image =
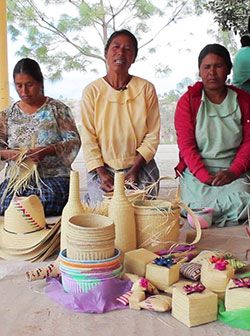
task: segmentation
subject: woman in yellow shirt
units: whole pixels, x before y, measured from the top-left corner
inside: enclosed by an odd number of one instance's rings
[[[160,177],[154,158],[159,143],[160,123],[160,117],[158,101],[154,86],[146,80],[129,74],[129,69],[136,59],[138,48],[137,40],[133,34],[125,29],[113,33],[108,40],[105,49],[105,54],[108,70],[105,76],[96,80],[88,85],[83,92],[81,104],[82,128],[82,146],[88,173],[88,192],[87,201],[93,205],[101,202],[103,193],[113,191],[114,171],[125,171],[125,181],[142,189],[155,181]],[[157,187],[152,192],[153,197],[157,194]]]

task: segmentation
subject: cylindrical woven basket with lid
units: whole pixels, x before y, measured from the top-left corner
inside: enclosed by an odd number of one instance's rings
[[[67,256],[74,259],[79,260],[97,260],[109,258],[114,256],[115,247],[114,243],[115,237],[115,227],[112,219],[108,217],[100,215],[94,214],[81,214],[83,215],[74,216],[70,218],[68,223],[67,238]]]

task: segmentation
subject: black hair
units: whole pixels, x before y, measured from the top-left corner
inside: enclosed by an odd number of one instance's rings
[[[13,72],[13,79],[15,82],[15,75],[20,74],[26,74],[32,77],[33,79],[42,84],[42,90],[44,90],[44,78],[39,65],[35,60],[28,58],[24,58],[20,60],[19,60],[15,66]]]
[[[250,46],[250,35],[243,35],[240,40],[242,48],[243,47]]]
[[[213,43],[215,44],[209,44],[204,47],[201,51],[198,57],[198,67],[200,68],[201,63],[204,58],[210,53],[215,54],[223,58],[226,64],[228,70],[228,74],[229,74],[232,68],[232,64],[229,52],[228,51],[225,47],[219,44]]]
[[[138,53],[138,42],[135,36],[129,31],[125,29],[121,29],[123,30],[114,31],[109,38],[106,44],[105,49],[105,55],[107,54],[109,47],[114,38],[115,38],[120,35],[125,35],[130,38],[133,44],[135,52],[135,59]]]

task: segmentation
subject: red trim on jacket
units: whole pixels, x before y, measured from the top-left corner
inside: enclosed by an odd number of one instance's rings
[[[175,126],[177,137],[177,141],[179,149],[179,156],[180,160],[178,165],[175,168],[176,176],[180,176],[183,171],[188,167],[191,173],[199,180],[204,183],[212,176],[207,169],[199,153],[196,141],[195,135],[196,117],[200,106],[203,86],[203,82],[197,82],[193,86],[189,86],[187,92],[178,100],[175,115]],[[242,141],[230,166],[229,169],[232,172],[238,177],[249,170],[250,170],[250,94],[231,85],[226,86],[236,92],[239,105],[242,115]]]

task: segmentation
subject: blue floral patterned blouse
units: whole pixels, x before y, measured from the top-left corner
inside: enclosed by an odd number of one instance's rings
[[[79,150],[80,146],[80,137],[74,120],[70,108],[60,101],[47,97],[46,102],[34,113],[30,115],[26,114],[18,107],[16,102],[10,107],[0,113],[0,148],[11,148],[9,149],[20,148],[43,147],[53,144],[56,150],[56,154],[46,156],[38,163],[38,171],[41,177],[48,178],[46,177],[69,176],[71,165]],[[8,166],[15,164],[14,161],[8,161]]]

